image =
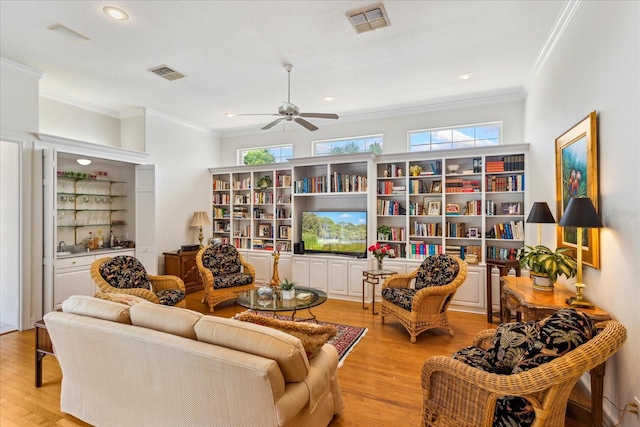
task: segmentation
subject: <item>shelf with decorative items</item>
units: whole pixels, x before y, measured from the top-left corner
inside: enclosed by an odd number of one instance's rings
[[[231,177],[229,173],[225,174],[214,175],[212,181],[212,210],[211,214],[212,220],[212,241],[224,243],[230,242],[231,232],[231,181]]]
[[[275,228],[274,232],[276,240],[276,250],[282,252],[291,252],[292,248],[292,179],[291,170],[287,169],[276,170],[275,191]]]

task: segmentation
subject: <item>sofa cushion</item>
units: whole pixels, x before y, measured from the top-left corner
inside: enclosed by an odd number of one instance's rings
[[[68,313],[91,317],[126,324],[131,324],[130,311],[129,313],[130,306],[116,302],[100,299],[89,296],[76,295],[70,297],[62,303],[62,311]]]
[[[217,276],[229,274],[240,273],[242,266],[236,249],[233,245],[225,244],[217,244],[207,247],[202,255],[202,265],[212,271],[213,276]]]
[[[543,363],[547,363],[558,357],[562,356],[594,337],[598,331],[589,315],[574,309],[563,309],[544,319],[539,322],[539,334],[535,341],[525,353],[513,369],[512,373],[519,373],[536,367]]]
[[[491,344],[486,353],[485,357],[488,364],[494,368],[495,373],[507,374],[511,373],[513,369],[520,361],[525,353],[534,343],[538,336],[540,329],[537,322],[512,322],[501,324],[497,329]]]
[[[335,326],[326,324],[322,325],[306,322],[287,321],[263,316],[251,313],[245,312],[234,317],[235,319],[265,326],[285,332],[297,338],[299,338],[309,359],[316,355],[327,341],[337,335],[337,330]]]
[[[143,298],[133,295],[118,293],[107,293],[99,291],[94,294],[95,298],[112,301],[131,306],[143,302],[150,302]]]
[[[149,303],[147,304],[138,304],[130,308],[131,324],[167,333],[196,340],[197,338],[194,327],[203,315],[200,313],[186,309]]]
[[[229,274],[214,276],[214,289],[229,288],[231,287],[248,285],[253,283],[253,278],[250,274],[244,273],[235,273],[233,274]]]
[[[108,260],[101,265],[99,269],[102,277],[107,282],[114,288],[123,289],[142,288],[152,290],[152,284],[149,280],[145,268],[137,258],[129,256],[117,256]]]
[[[302,381],[307,377],[309,370],[309,363],[300,340],[287,333],[259,325],[246,322],[241,322],[237,320],[205,315],[196,324],[194,328],[199,341],[222,346],[274,360],[278,365],[286,382],[297,382]]]
[[[419,290],[425,287],[446,285],[452,282],[459,272],[459,266],[457,261],[451,256],[444,254],[428,256],[422,263],[416,274],[415,288]]]

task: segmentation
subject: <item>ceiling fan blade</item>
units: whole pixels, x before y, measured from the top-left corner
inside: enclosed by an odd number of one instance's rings
[[[263,115],[274,116],[278,116],[281,114],[273,113],[249,113],[247,114],[237,114],[237,116],[250,116]]]
[[[337,119],[340,117],[336,114],[322,113],[302,113],[301,112],[300,117],[320,118],[329,119]]]
[[[284,117],[281,117],[268,124],[261,128],[262,130],[266,130],[271,128],[277,124],[285,119]]]
[[[318,130],[318,127],[303,119],[298,117],[294,118],[294,121],[301,125],[310,131],[314,131]]]

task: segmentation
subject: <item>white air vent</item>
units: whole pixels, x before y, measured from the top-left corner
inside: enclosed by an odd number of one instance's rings
[[[364,32],[379,29],[390,25],[390,22],[387,16],[386,12],[382,3],[381,3],[352,11],[346,13],[351,24],[358,34]]]
[[[186,77],[186,75],[164,65],[161,65],[148,70],[149,71],[167,80],[172,81]]]

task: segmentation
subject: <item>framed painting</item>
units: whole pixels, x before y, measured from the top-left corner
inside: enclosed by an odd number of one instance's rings
[[[556,183],[557,217],[559,222],[571,198],[576,197],[589,197],[598,212],[598,187],[597,140],[597,115],[594,111],[566,132],[556,139]],[[594,228],[584,229],[582,247],[582,257],[583,263],[595,268],[599,268],[599,228]],[[557,245],[571,248],[575,259],[577,247],[577,229],[572,227],[557,227]]]

